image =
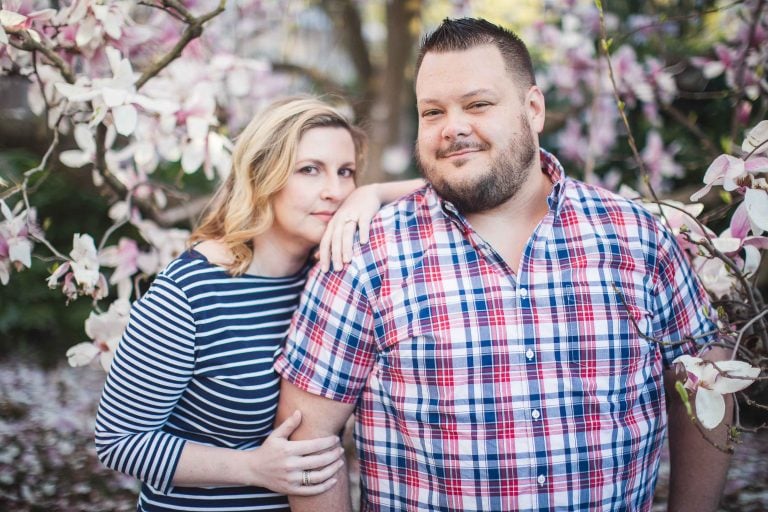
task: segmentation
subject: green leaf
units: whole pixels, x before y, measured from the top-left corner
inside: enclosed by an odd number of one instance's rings
[[[687,390],[685,388],[683,382],[677,381],[675,384],[675,388],[680,396],[681,399],[686,409],[686,411],[691,420],[695,422],[696,418],[693,412],[690,402]]]

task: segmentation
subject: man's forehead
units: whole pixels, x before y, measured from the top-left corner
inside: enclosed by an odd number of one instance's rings
[[[460,51],[444,52],[430,52],[425,55],[416,80],[415,88],[418,103],[443,97],[447,94],[459,97],[473,94],[478,91],[496,90],[500,87],[506,88],[513,79],[507,71],[499,50],[489,44]]]

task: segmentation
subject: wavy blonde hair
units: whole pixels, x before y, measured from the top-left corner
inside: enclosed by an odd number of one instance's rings
[[[230,274],[235,276],[243,274],[251,264],[253,257],[251,243],[252,239],[268,230],[274,221],[273,198],[286,184],[294,169],[298,145],[303,134],[312,128],[335,127],[346,129],[353,139],[358,172],[363,169],[366,140],[363,131],[353,125],[335,108],[319,98],[306,96],[283,99],[272,103],[253,118],[238,138],[233,151],[231,172],[208,204],[199,225],[190,236],[189,245],[206,240],[217,240],[223,243],[233,256],[233,261],[225,266]]]

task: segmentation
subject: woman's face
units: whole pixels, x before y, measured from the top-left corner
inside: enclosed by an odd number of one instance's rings
[[[355,188],[356,156],[354,143],[351,135],[346,129],[337,127],[319,127],[307,130],[301,138],[298,147],[296,164],[286,186],[273,198],[274,222],[269,235],[278,238],[277,242],[287,247],[295,247],[299,250],[309,251],[318,244],[329,221],[342,202]]]

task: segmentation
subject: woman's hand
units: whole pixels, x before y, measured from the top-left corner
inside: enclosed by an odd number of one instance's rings
[[[331,488],[337,481],[336,474],[344,463],[344,451],[337,436],[301,441],[289,441],[288,438],[301,423],[301,411],[296,411],[273,431],[260,447],[251,452],[250,464],[254,477],[254,484],[283,494],[305,496],[320,494]]]
[[[370,222],[381,206],[378,183],[359,187],[346,198],[328,224],[319,245],[318,252],[320,267],[323,272],[329,271],[332,263],[333,269],[337,271],[342,269],[343,265],[351,260],[353,239],[355,233],[359,228],[359,237],[361,245],[368,242]]]

